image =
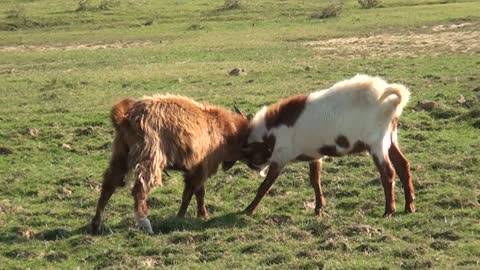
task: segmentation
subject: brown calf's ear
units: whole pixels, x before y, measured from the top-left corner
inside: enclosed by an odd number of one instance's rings
[[[226,171],[233,167],[235,165],[236,161],[226,161],[222,162],[222,167],[223,171]]]

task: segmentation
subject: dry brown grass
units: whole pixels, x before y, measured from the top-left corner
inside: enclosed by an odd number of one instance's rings
[[[480,47],[479,43],[474,41],[480,39],[480,32],[473,29],[470,24],[464,24],[460,25],[439,25],[432,27],[431,32],[425,33],[382,34],[365,37],[359,37],[337,38],[332,39],[308,42],[305,45],[312,48],[316,54],[315,59],[353,59],[376,58],[396,58],[415,57],[419,55],[440,55],[446,53],[458,53],[474,55],[480,51]]]

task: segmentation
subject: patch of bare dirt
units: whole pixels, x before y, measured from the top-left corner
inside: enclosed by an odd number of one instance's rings
[[[130,48],[135,47],[145,47],[150,46],[154,43],[150,41],[119,41],[117,42],[100,44],[96,43],[88,44],[82,44],[60,45],[29,45],[7,46],[0,46],[0,52],[21,52],[32,51],[36,52],[53,51],[63,51],[86,50],[114,49]]]
[[[335,38],[326,40],[312,41],[304,43],[304,45],[314,50],[316,59],[355,59],[378,58],[404,58],[429,55],[432,56],[448,53],[475,54],[480,54],[480,31],[470,23],[462,23],[464,24],[439,25],[432,27],[428,33],[385,34],[381,34],[364,37]]]

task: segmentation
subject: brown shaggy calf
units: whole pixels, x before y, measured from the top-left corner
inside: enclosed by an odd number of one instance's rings
[[[162,171],[168,169],[184,171],[185,188],[178,216],[183,217],[194,193],[197,201],[197,216],[202,217],[207,217],[208,213],[204,203],[205,189],[204,184],[208,177],[216,173],[219,165],[223,162],[223,169],[229,169],[241,156],[242,148],[248,137],[248,120],[242,115],[232,113],[218,107],[203,105],[185,97],[169,95],[146,97],[141,100],[126,99],[113,106],[111,114],[112,121],[115,131],[110,164],[104,174],[103,184],[97,207],[96,214],[91,223],[91,233],[100,233],[102,226],[104,209],[109,199],[117,187],[125,186],[127,172],[133,169],[135,181],[132,191],[134,199],[134,208],[137,226],[147,233],[153,233],[150,222],[147,217],[147,197],[152,188],[162,184]]]

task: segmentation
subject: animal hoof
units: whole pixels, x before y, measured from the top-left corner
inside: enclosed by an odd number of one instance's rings
[[[405,210],[406,213],[414,213],[416,211],[415,208],[413,204],[409,205],[406,205]]]
[[[385,212],[383,215],[384,218],[391,218],[393,216],[393,212]]]
[[[103,224],[102,222],[98,222],[92,221],[91,223],[87,225],[87,232],[93,235],[98,235],[102,234],[103,230]]]
[[[209,214],[207,213],[199,213],[197,216],[198,218],[203,219],[205,220],[209,218]]]
[[[248,208],[244,210],[243,213],[249,216],[252,216],[254,214],[254,210],[252,210]]]
[[[315,208],[314,211],[315,216],[321,216],[323,212],[323,208]]]
[[[153,234],[154,233],[152,229],[151,224],[148,218],[141,218],[137,220],[137,225],[138,229],[139,229],[145,233],[149,234]]]
[[[208,219],[209,215],[209,213],[206,207],[204,206],[205,207],[201,207],[197,209],[197,218],[204,219]]]

